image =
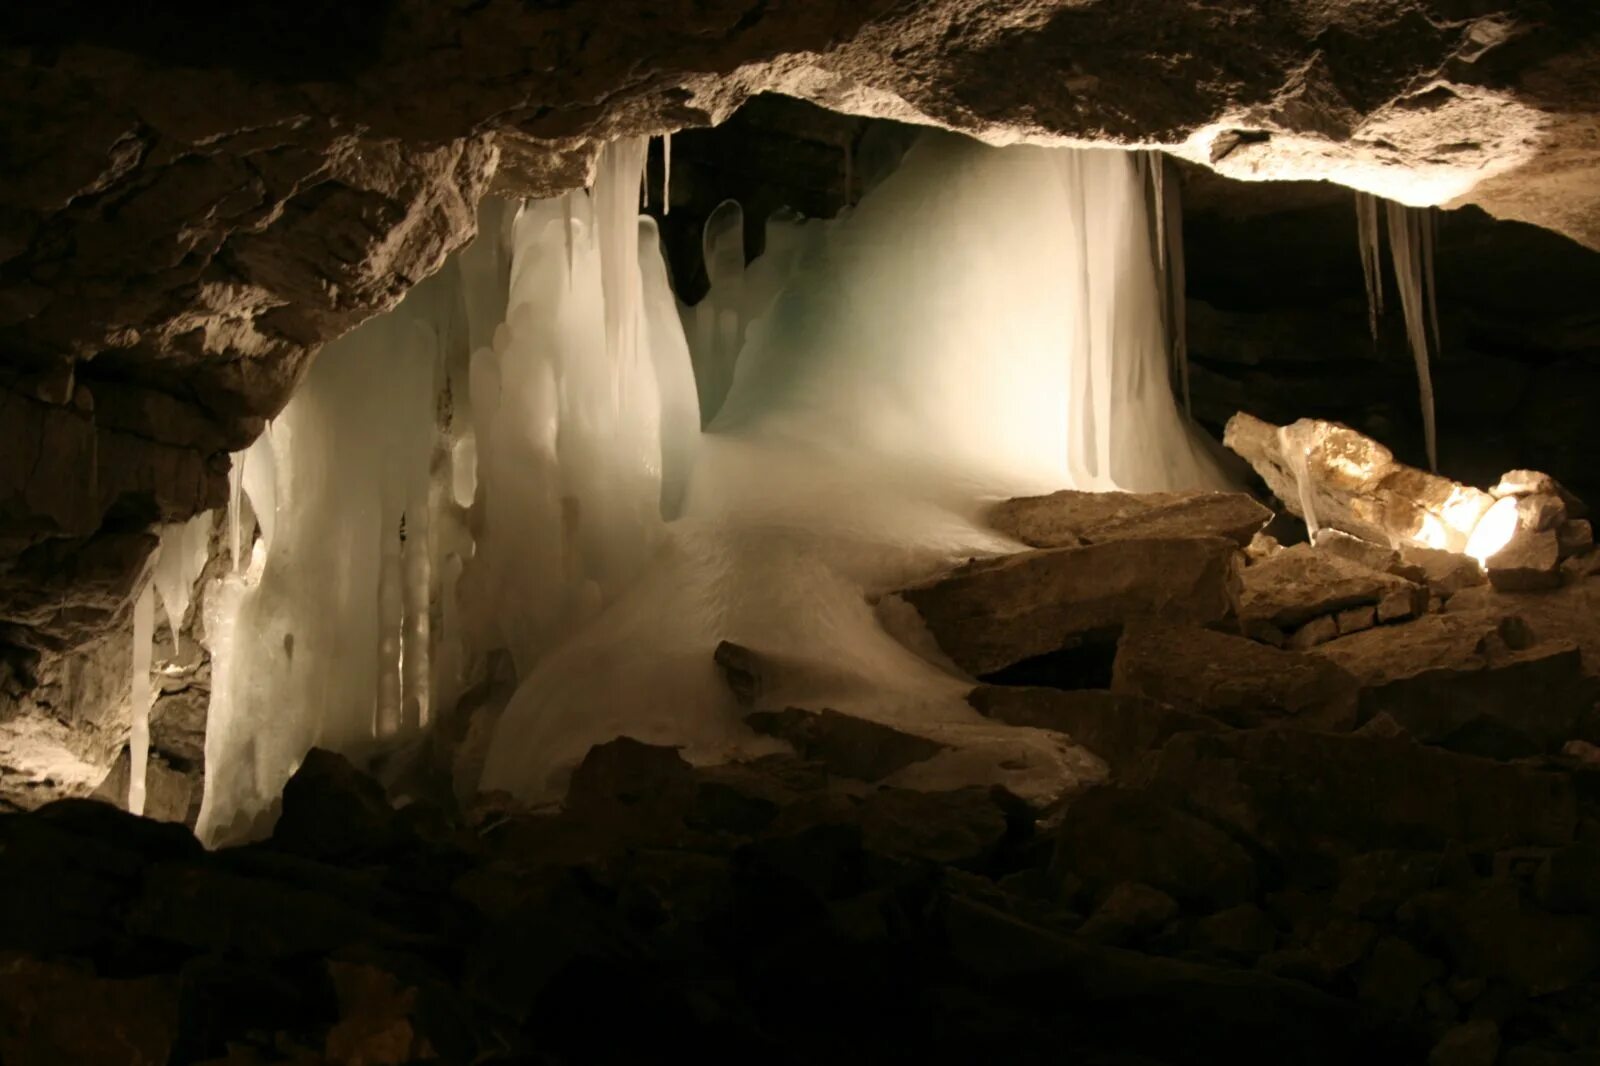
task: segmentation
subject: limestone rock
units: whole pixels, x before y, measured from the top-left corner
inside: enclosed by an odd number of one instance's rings
[[[1396,549],[1373,543],[1331,527],[1318,528],[1311,541],[1317,550],[1327,552],[1369,569],[1381,572],[1392,573],[1400,563],[1400,552]]]
[[[1584,518],[1588,510],[1581,500],[1550,475],[1541,471],[1529,470],[1512,470],[1503,474],[1490,493],[1497,498],[1513,496],[1521,500],[1536,497],[1555,497],[1570,518]],[[1547,500],[1540,508],[1547,509],[1549,505]]]
[[[356,770],[345,757],[316,747],[309,752],[284,788],[281,814],[272,836],[275,847],[316,858],[380,853],[405,840],[399,817],[377,782]]]
[[[1478,1019],[1453,1027],[1441,1037],[1429,1054],[1428,1066],[1494,1066],[1500,1051],[1501,1039],[1498,1025],[1491,1019]]]
[[[970,693],[967,700],[979,713],[1002,723],[1060,731],[1106,761],[1114,774],[1124,774],[1136,766],[1147,753],[1157,749],[1178,732],[1218,730],[1220,723],[1203,715],[1176,709],[1138,695],[1097,690],[1064,690],[1023,686],[980,686]]]
[[[98,977],[87,967],[54,962],[11,953],[0,956],[0,1059],[17,1066],[48,1066],[65,1063],[141,1066],[161,1066],[169,1061],[178,1031],[179,1001],[177,981],[163,976],[116,978]]]
[[[1357,724],[1358,685],[1355,678],[1342,668],[1320,657],[1270,648],[1244,638],[1194,627],[1160,622],[1138,622],[1127,627],[1118,646],[1113,683],[1114,692],[1146,697],[1181,709],[1204,714],[1237,727],[1253,727],[1281,719],[1318,728],[1351,729]]]
[[[1553,851],[1542,864],[1536,875],[1537,897],[1541,906],[1556,912],[1577,912],[1600,914],[1600,845],[1593,843],[1580,843]]]
[[[1121,944],[1158,931],[1178,914],[1178,905],[1171,896],[1152,887],[1135,882],[1122,882],[1113,887],[1079,932],[1080,936],[1092,943],[1105,944]]]
[[[1421,613],[1426,607],[1426,590],[1404,579],[1372,569],[1306,545],[1297,545],[1253,564],[1243,571],[1239,615],[1247,633],[1272,629],[1291,631],[1321,616],[1363,606],[1377,606],[1382,622]],[[1384,616],[1383,605],[1389,604],[1389,617]]]
[[[1544,913],[1525,904],[1514,885],[1493,881],[1422,894],[1409,903],[1404,917],[1426,935],[1445,946],[1460,971],[1467,975],[1504,980],[1532,995],[1545,995],[1564,990],[1593,973],[1600,964],[1600,918],[1587,915],[1559,915]]]
[[[1196,922],[1190,936],[1191,947],[1207,954],[1239,961],[1255,959],[1271,951],[1277,940],[1277,931],[1270,917],[1260,908],[1252,904],[1242,904],[1204,917]]]
[[[1472,557],[1457,553],[1419,546],[1408,545],[1401,552],[1402,561],[1421,570],[1421,578],[1433,593],[1447,599],[1463,589],[1483,585],[1487,580],[1482,569]]]
[[[1427,986],[1442,975],[1444,968],[1440,962],[1423,954],[1407,942],[1394,936],[1386,936],[1379,939],[1373,947],[1372,954],[1365,964],[1358,985],[1358,995],[1360,999],[1398,1015],[1408,1014],[1415,1006]]]
[[[1059,876],[1071,873],[1094,885],[1109,887],[1122,882],[1138,882],[1157,888],[1183,902],[1215,910],[1251,901],[1257,888],[1255,867],[1248,853],[1226,834],[1203,821],[1139,791],[1106,787],[1091,790],[1074,800],[1061,821],[1052,870]]]
[[[803,757],[820,763],[830,771],[842,776],[867,781],[881,780],[914,763],[925,761],[945,750],[945,745],[886,725],[824,708],[818,711],[789,708],[782,711],[758,711],[747,715],[745,719],[756,731],[788,741]]]
[[[1317,649],[1316,654],[1337,664],[1359,681],[1362,717],[1387,714],[1415,739],[1482,754],[1516,756],[1554,750],[1571,737],[1585,708],[1593,704],[1594,689],[1584,676],[1578,647],[1570,641],[1551,640],[1535,643],[1519,622],[1486,612],[1431,615],[1403,626],[1376,629],[1346,637]]]
[[[1560,557],[1564,560],[1581,554],[1590,550],[1594,544],[1592,525],[1589,519],[1566,521],[1556,530]]]
[[[1223,442],[1250,464],[1291,512],[1305,519],[1308,503],[1316,525],[1329,526],[1374,543],[1404,543],[1463,551],[1473,527],[1494,502],[1489,494],[1397,462],[1387,447],[1343,425],[1306,418],[1280,428],[1242,412],[1229,419]]]
[[[1558,587],[1561,583],[1559,536],[1554,530],[1537,531],[1519,527],[1505,547],[1484,561],[1489,581],[1496,589],[1504,591],[1532,591]]]
[[[1152,539],[1189,536],[1224,537],[1245,548],[1272,517],[1271,512],[1243,493],[1209,492],[1182,492],[1136,493],[1063,490],[1046,496],[1017,498],[998,503],[987,515],[988,523],[998,531],[1039,549],[1127,539]]]
[[[1209,625],[1233,612],[1238,551],[1234,542],[1220,538],[1114,541],[1085,547],[1039,550],[975,563],[901,593],[919,612],[944,653],[960,667],[977,676],[1066,648],[1086,638],[1114,635],[1129,621],[1153,616]]]
[[[1521,843],[1559,845],[1571,840],[1576,827],[1576,794],[1565,776],[1421,746],[1407,741],[1292,730],[1265,729],[1208,734],[1182,734],[1171,739],[1153,763],[1150,788],[1157,796],[1181,804],[1276,853],[1302,853],[1325,848],[1348,853],[1388,848],[1437,849],[1452,841],[1470,849],[1493,850]]]
[[[1538,532],[1555,529],[1561,526],[1568,518],[1566,505],[1560,497],[1552,492],[1534,494],[1520,497],[1518,501],[1518,521],[1522,528]]]

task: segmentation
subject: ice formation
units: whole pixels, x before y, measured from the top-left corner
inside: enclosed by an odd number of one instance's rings
[[[590,745],[620,734],[683,746],[687,758],[711,760],[768,750],[773,743],[748,733],[712,666],[710,651],[722,639],[784,656],[797,680],[774,701],[841,709],[969,741],[980,724],[962,698],[969,684],[917,655],[892,636],[871,604],[876,597],[960,559],[1011,547],[974,521],[988,497],[1067,486],[1157,488],[1218,482],[1216,471],[1187,429],[1170,392],[1142,189],[1127,155],[1028,148],[997,150],[935,135],[927,138],[846,219],[792,228],[787,282],[764,312],[747,317],[727,396],[702,439],[683,517],[667,526],[658,553],[635,585],[528,673],[497,729],[482,783],[536,801],[559,797],[565,775]],[[1051,759],[1044,747],[1019,739],[1021,761]]]
[[[1374,342],[1378,337],[1378,325],[1383,312],[1384,292],[1381,268],[1381,242],[1378,216],[1379,212],[1379,199],[1373,194],[1357,191],[1355,195],[1358,243],[1368,309],[1369,329]]]
[[[1437,472],[1438,464],[1434,393],[1430,364],[1428,326],[1431,321],[1435,344],[1439,339],[1433,275],[1433,223],[1430,211],[1389,201],[1387,211],[1391,254],[1409,341],[1417,371],[1426,450],[1430,470]]]
[[[142,814],[145,804],[146,780],[149,746],[149,718],[152,700],[152,693],[150,681],[154,630],[154,586],[147,583],[136,600],[133,615],[131,705],[129,749],[130,771],[127,807],[133,814]]]
[[[1138,155],[1141,172],[1148,172],[1151,188],[1151,202],[1154,214],[1154,239],[1160,302],[1171,354],[1173,379],[1182,397],[1185,414],[1192,414],[1186,318],[1186,271],[1184,255],[1181,188],[1177,182],[1167,180],[1165,155],[1157,150]]]
[[[773,749],[745,727],[710,657],[718,640],[733,640],[800,664],[781,700],[848,710],[971,741],[915,772],[936,775],[971,755],[1008,765],[1073,759],[1024,731],[990,741],[962,697],[969,683],[907,647],[888,592],[968,556],[1016,549],[976,520],[993,497],[1065,487],[1150,489],[1221,483],[1221,475],[1174,402],[1143,188],[1129,154],[983,145],[930,134],[847,215],[832,223],[773,218],[764,256],[746,265],[740,209],[721,207],[706,228],[711,295],[679,316],[653,224],[636,213],[647,142],[620,140],[605,152],[593,189],[527,205],[485,204],[478,241],[389,313],[327,348],[269,433],[240,459],[237,511],[256,514],[261,534],[234,533],[249,564],[214,584],[205,603],[215,665],[201,836],[212,842],[245,833],[313,743],[349,751],[416,728],[455,699],[495,649],[509,650],[521,683],[493,735],[482,783],[535,801],[553,798],[587,747],[620,734],[681,746],[695,760]]]
[[[1431,209],[1410,207],[1393,201],[1382,201],[1368,193],[1355,193],[1359,247],[1368,304],[1369,327],[1376,342],[1383,305],[1379,208],[1384,207],[1394,273],[1406,326],[1407,337],[1416,367],[1426,451],[1430,469],[1437,472],[1438,465],[1434,386],[1432,380],[1429,335],[1430,327],[1435,352],[1440,343],[1434,263],[1435,248],[1434,219]]]

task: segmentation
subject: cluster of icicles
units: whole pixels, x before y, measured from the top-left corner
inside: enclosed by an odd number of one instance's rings
[[[770,698],[955,731],[974,727],[963,681],[899,640],[884,594],[970,556],[1017,550],[978,521],[993,498],[1063,488],[1148,490],[1222,484],[1220,472],[1173,397],[1187,392],[1177,194],[1157,155],[1027,147],[996,149],[930,133],[851,210],[830,223],[779,215],[767,223],[766,254],[746,265],[738,205],[720,207],[705,228],[709,296],[692,308],[675,301],[654,222],[638,213],[647,142],[635,138],[608,147],[591,188],[542,202],[484,204],[478,239],[388,313],[326,348],[286,409],[236,463],[227,532],[233,565],[203,589],[204,628],[214,664],[199,835],[210,844],[251,835],[310,746],[355,752],[418,733],[510,656],[517,690],[459,787],[505,789],[532,803],[553,799],[588,746],[621,734],[680,746],[689,759],[713,760],[771,750],[745,727],[711,662],[719,640],[778,650],[793,664],[793,688]],[[164,533],[154,584],[177,632],[212,529],[208,515]],[[147,591],[136,625],[132,807],[142,801],[152,609]]]

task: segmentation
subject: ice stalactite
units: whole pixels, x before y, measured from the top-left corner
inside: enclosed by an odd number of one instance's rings
[[[1154,221],[1154,239],[1160,300],[1171,359],[1171,373],[1174,387],[1182,398],[1185,413],[1192,415],[1187,339],[1186,272],[1184,253],[1181,186],[1168,173],[1164,152],[1152,151],[1138,155],[1140,171],[1149,175]]]
[[[1379,213],[1382,208],[1389,240],[1392,265],[1406,327],[1407,337],[1416,367],[1426,452],[1430,469],[1437,471],[1438,463],[1434,389],[1430,361],[1441,345],[1434,268],[1435,248],[1434,215],[1430,208],[1415,208],[1359,192],[1355,196],[1359,248],[1368,306],[1369,327],[1374,341],[1378,339],[1379,322],[1384,310],[1384,291]]]
[[[130,769],[127,809],[134,814],[143,814],[146,795],[146,778],[149,750],[149,719],[152,700],[151,677],[154,628],[155,589],[153,583],[146,583],[136,600],[133,614],[131,706],[131,724],[129,741]]]
[[[662,213],[663,217],[670,215],[671,199],[672,132],[663,133],[662,141],[663,176],[662,181]]]
[[[463,343],[463,311],[454,263],[410,293],[400,307],[326,347],[296,394],[242,463],[241,492],[260,528],[245,571],[228,575],[207,590],[206,619],[215,672],[207,727],[205,792],[197,831],[208,843],[248,835],[309,746],[351,751],[420,720],[426,714],[428,645],[453,636],[429,631],[417,593],[444,542],[429,528],[428,508],[451,493],[432,491],[435,482],[449,479],[448,406],[437,403],[451,347]]]
[[[1432,219],[1428,209],[1411,208],[1395,202],[1387,202],[1387,217],[1391,254],[1409,341],[1416,367],[1426,450],[1430,470],[1437,472],[1438,462],[1434,391],[1431,372],[1428,327],[1432,322],[1435,345],[1438,341],[1437,314],[1434,303]]]
[[[1374,341],[1378,339],[1378,325],[1384,309],[1384,290],[1381,265],[1381,242],[1379,224],[1379,199],[1372,194],[1358,191],[1355,196],[1358,244],[1364,279],[1370,332]]]
[[[162,527],[151,580],[159,598],[170,629],[174,653],[178,651],[179,636],[189,607],[194,584],[207,562],[214,521],[212,512],[204,512],[185,522]]]
[[[674,510],[684,491],[699,421],[698,403],[653,224],[643,225],[631,201],[631,190],[644,166],[643,140],[615,143],[604,154],[593,193],[573,192],[558,200],[530,203],[516,213],[509,244],[512,262],[504,322],[493,330],[492,343],[473,351],[470,391],[478,462],[477,545],[466,574],[487,646],[506,647],[523,671],[579,619],[590,617],[630,582],[657,546],[664,513]],[[567,237],[569,229],[574,250],[571,269],[562,251]]]

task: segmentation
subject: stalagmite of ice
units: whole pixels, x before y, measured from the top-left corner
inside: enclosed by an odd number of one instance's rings
[[[1363,273],[1368,310],[1369,328],[1373,340],[1377,341],[1379,320],[1383,312],[1383,285],[1381,267],[1381,251],[1379,221],[1379,199],[1372,194],[1358,191],[1354,194],[1356,208],[1358,245]]]
[[[146,778],[149,748],[149,716],[152,702],[151,673],[154,627],[154,585],[147,582],[135,602],[133,618],[130,734],[129,738],[130,772],[127,810],[136,815],[143,813],[146,795]]]
[[[1436,311],[1432,307],[1432,225],[1427,209],[1416,209],[1392,201],[1387,203],[1387,216],[1391,254],[1409,341],[1417,371],[1426,451],[1430,470],[1437,472],[1438,463],[1434,392],[1430,364],[1428,325],[1431,318],[1434,329],[1434,341],[1438,340]]]
[[[791,279],[768,310],[748,323],[727,396],[701,441],[683,518],[666,526],[653,561],[614,603],[535,663],[498,725],[482,783],[536,801],[558,798],[569,770],[590,746],[620,734],[681,746],[692,761],[771,750],[772,742],[747,731],[710,658],[718,640],[730,640],[815,667],[793,690],[771,694],[777,705],[827,706],[956,738],[981,727],[962,697],[971,682],[944,672],[891,637],[871,604],[877,596],[967,557],[1013,549],[976,519],[993,496],[1072,486],[1152,489],[1222,483],[1210,457],[1187,428],[1172,395],[1142,188],[1129,157],[1116,153],[979,146],[956,138],[930,135],[846,219],[803,227]],[[1052,755],[1030,746],[1035,769],[1048,769]]]

